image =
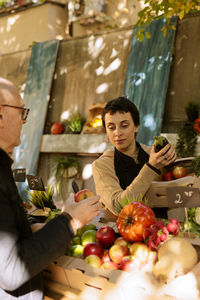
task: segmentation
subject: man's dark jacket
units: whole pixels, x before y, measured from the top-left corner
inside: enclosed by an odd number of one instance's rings
[[[40,230],[33,235],[24,210],[22,201],[18,193],[16,185],[14,181],[11,168],[12,160],[4,151],[0,149],[0,299],[6,300],[8,299],[39,300],[43,299],[43,285],[41,271],[54,259],[64,254],[66,250],[67,246],[73,235],[73,231],[69,222],[65,216],[61,215],[49,222]]]

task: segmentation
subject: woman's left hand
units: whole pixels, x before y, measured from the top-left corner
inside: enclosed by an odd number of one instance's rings
[[[151,165],[158,169],[160,169],[168,165],[169,165],[175,161],[176,157],[176,152],[174,146],[170,144],[167,144],[165,147],[158,152],[155,152],[155,148],[153,144],[150,154],[149,161],[149,162]]]

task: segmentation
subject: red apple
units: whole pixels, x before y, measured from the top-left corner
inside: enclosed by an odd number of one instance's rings
[[[63,132],[64,128],[64,126],[59,122],[55,122],[51,127],[50,132],[51,130],[51,134],[61,134]]]
[[[130,255],[137,257],[141,263],[143,263],[147,261],[149,254],[149,249],[146,244],[140,242],[136,242],[129,246]]]
[[[108,226],[104,226],[100,228],[99,228],[96,233],[96,240],[100,242],[103,246],[103,247],[107,248],[111,246],[114,243],[116,236],[115,232],[112,227]]]
[[[86,257],[93,254],[101,258],[102,258],[104,250],[102,245],[98,242],[91,242],[93,243],[89,243],[84,246],[84,250],[83,251],[84,257]]]
[[[187,173],[185,168],[182,166],[178,166],[174,167],[174,168],[172,172],[174,177],[177,179],[184,177],[186,174]]]
[[[129,256],[124,256],[121,261],[120,264],[120,269],[124,271],[130,272],[135,270],[139,270],[141,266],[141,264],[137,257],[131,256],[133,255],[127,255]]]
[[[103,254],[102,259],[102,263],[106,263],[111,261],[109,254],[109,249],[106,249]]]
[[[90,255],[85,258],[85,262],[89,264],[90,266],[99,268],[101,265],[101,258],[100,260],[99,256],[92,254]]]
[[[129,242],[127,241],[122,237],[118,237],[115,241],[114,243],[115,245],[119,245],[128,247],[129,246]]]
[[[119,245],[113,245],[109,250],[109,255],[112,261],[118,264],[120,263],[123,257],[128,255],[129,253],[129,251],[128,247],[123,246]]]
[[[119,268],[117,264],[115,262],[109,261],[110,262],[106,262],[101,264],[101,268],[105,270],[115,270]]]
[[[78,191],[75,195],[75,201],[78,202],[85,199],[95,196],[95,195],[91,190],[87,189],[85,189]]]

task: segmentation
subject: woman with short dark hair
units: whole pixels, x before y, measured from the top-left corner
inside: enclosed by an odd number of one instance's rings
[[[115,149],[105,151],[98,159],[94,161],[92,166],[93,170],[93,175],[97,194],[100,195],[100,201],[106,206],[104,207],[113,213],[113,214],[118,215],[123,205],[123,201],[127,198],[131,200],[138,199],[138,197],[144,197],[152,182],[158,178],[161,173],[162,168],[174,162],[176,155],[174,147],[168,143],[162,150],[156,153],[154,147],[144,145],[137,142],[137,134],[140,122],[139,112],[135,104],[125,97],[119,97],[119,98],[111,100],[105,106],[102,113],[102,121],[109,139]],[[167,218],[167,208],[156,208],[154,211],[157,217],[162,217]]]

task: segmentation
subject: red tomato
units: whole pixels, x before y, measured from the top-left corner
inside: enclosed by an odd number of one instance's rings
[[[63,132],[64,128],[62,124],[58,122],[55,122],[51,127],[51,133],[54,134],[61,134]]]
[[[170,172],[166,172],[163,176],[163,180],[165,181],[169,181],[173,179],[173,173],[169,171]]]
[[[144,204],[140,202],[133,202],[129,204],[123,207],[123,208],[119,214],[116,222],[118,229],[118,231],[122,237],[124,237],[125,240],[133,242],[136,241],[142,241],[146,238],[148,234],[146,230],[146,228],[155,223],[156,219],[154,213],[151,208]]]
[[[197,118],[194,122],[193,126],[194,130],[196,130],[199,134],[200,132],[200,118]]]
[[[186,174],[186,169],[182,166],[176,166],[173,170],[172,172],[174,177],[177,179],[184,177]]]

